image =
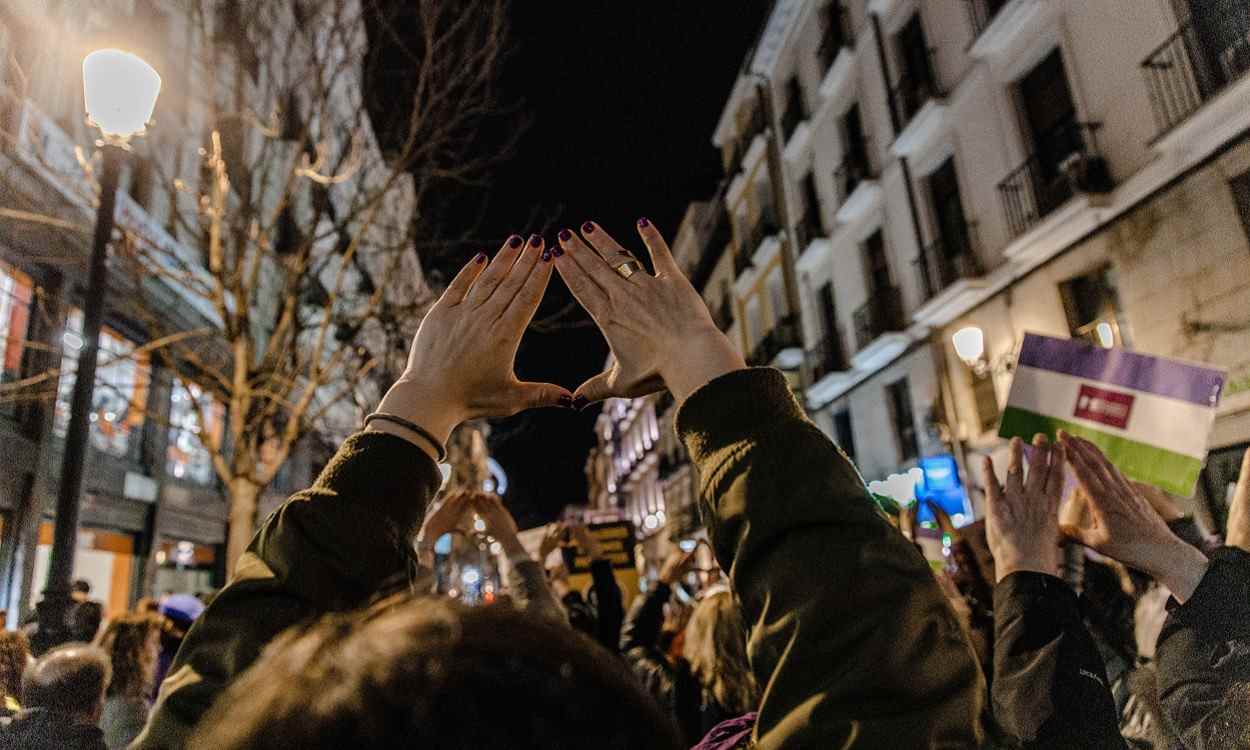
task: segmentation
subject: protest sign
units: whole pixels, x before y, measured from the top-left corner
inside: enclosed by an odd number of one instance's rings
[[[1082,341],[1026,333],[998,434],[1028,440],[1040,432],[1053,439],[1059,429],[1095,442],[1128,478],[1148,483],[1178,495],[1191,496],[1207,453],[1207,445],[1226,375],[1223,371],[1195,364],[1122,350],[1098,347]]]

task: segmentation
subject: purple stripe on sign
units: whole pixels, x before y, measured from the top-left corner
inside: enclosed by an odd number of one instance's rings
[[[1055,338],[1036,334],[1025,334],[1019,358],[1019,365],[1057,372],[1211,407],[1216,406],[1226,377],[1224,372],[1179,361],[1140,354],[1119,349],[1107,349],[1076,340]]]

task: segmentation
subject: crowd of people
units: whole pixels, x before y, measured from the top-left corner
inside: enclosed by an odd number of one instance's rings
[[[716,326],[653,224],[638,222],[651,270],[591,221],[555,239],[511,237],[492,259],[480,253],[453,279],[415,334],[406,370],[310,487],[294,495],[264,522],[228,583],[171,650],[166,626],[152,613],[125,614],[32,661],[20,633],[0,637],[0,685],[5,703],[0,748],[585,748],[1134,748],[1207,750],[1250,747],[1250,453],[1245,460],[1223,540],[1201,529],[1162,492],[1128,481],[1092,442],[1070,435],[1011,442],[1005,475],[982,466],[988,568],[962,550],[949,570],[936,572],[918,549],[911,524],[873,497],[846,456],[807,418],[777,370],[749,367]],[[697,469],[700,507],[719,572],[691,571],[696,552],[677,549],[630,606],[595,536],[578,525],[553,527],[531,557],[499,497],[466,491],[441,497],[438,463],[453,427],[468,419],[642,395],[664,388],[680,403],[676,427]],[[613,353],[610,367],[575,390],[517,379],[512,360],[553,271],[557,271],[606,336]],[[504,589],[477,605],[439,590],[435,541],[472,517],[480,519],[507,563]],[[581,591],[559,565],[543,566],[562,544],[589,558],[591,587]],[[1079,488],[1064,499],[1068,476]]]

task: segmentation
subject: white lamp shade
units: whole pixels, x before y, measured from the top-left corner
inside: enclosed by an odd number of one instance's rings
[[[105,49],[91,52],[83,59],[83,76],[85,107],[88,115],[105,136],[125,139],[143,131],[153,112],[161,86],[161,78],[149,64],[133,54],[114,49]]]
[[[960,329],[952,335],[952,342],[957,355],[966,363],[974,363],[980,360],[984,353],[984,336],[981,328],[974,326],[969,326]]]

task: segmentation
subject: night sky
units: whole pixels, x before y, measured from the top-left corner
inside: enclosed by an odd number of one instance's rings
[[[545,229],[549,241],[560,228],[594,218],[620,240],[642,249],[632,225],[639,216],[648,216],[671,239],[689,201],[708,198],[721,176],[720,156],[711,143],[713,129],[743,60],[769,8],[765,1],[735,2],[731,13],[719,2],[587,0],[519,0],[514,3],[514,36],[519,49],[506,72],[504,87],[521,100],[534,120],[515,157],[498,172],[487,218],[486,237]],[[594,442],[592,426],[599,409],[597,405],[582,413],[547,409],[496,422],[491,440],[491,453],[504,467],[510,480],[506,500],[523,529],[552,519],[565,505],[585,503],[584,459]],[[548,380],[572,388],[602,368],[608,347],[578,307],[554,332],[527,331],[516,368],[521,379]],[[556,275],[536,320],[556,314],[572,299]],[[534,214],[552,219],[545,227],[526,225]]]

